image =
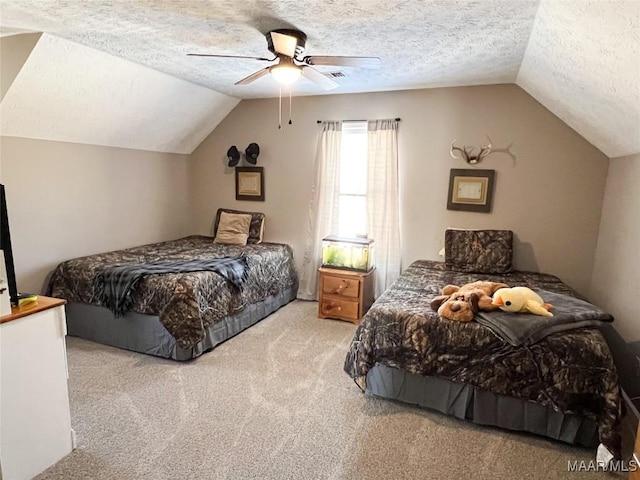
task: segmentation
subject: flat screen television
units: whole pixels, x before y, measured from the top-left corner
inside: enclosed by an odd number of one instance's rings
[[[19,300],[15,273],[15,269],[12,251],[10,232],[8,218],[6,197],[4,185],[0,184],[0,250],[2,250],[4,254],[4,258],[7,274],[8,286],[12,305],[17,305]]]

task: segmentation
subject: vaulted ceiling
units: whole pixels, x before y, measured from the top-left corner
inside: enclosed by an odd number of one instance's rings
[[[234,86],[235,82],[266,65],[258,60],[188,57],[189,52],[270,57],[264,33],[277,28],[298,28],[307,34],[306,54],[377,56],[383,61],[380,69],[316,67],[324,73],[340,71],[339,87],[327,93],[347,93],[487,84],[516,83],[611,158],[640,152],[640,2],[633,0],[512,0],[463,1],[459,0],[351,0],[347,2],[300,0],[2,0],[0,7],[0,27],[3,35],[27,31],[45,32],[34,51],[40,58],[9,92],[3,102],[3,118],[7,113],[6,103],[15,105],[15,118],[40,74],[63,75],[60,62],[67,70],[90,65],[96,86],[102,72],[111,72],[115,78],[132,77],[121,88],[136,87],[132,108],[151,108],[153,98],[173,90],[177,95],[163,98],[166,103],[187,98],[200,107],[200,120],[190,127],[199,131],[179,149],[186,152],[218,118],[206,118],[208,108],[225,114],[241,99],[278,96],[278,85],[268,75],[248,85]],[[293,95],[327,94],[305,78],[295,83]],[[176,80],[165,79],[150,90],[152,72],[162,72]],[[81,88],[87,97],[91,88],[81,87],[78,79],[67,88]],[[147,80],[134,81],[143,67]],[[157,149],[175,149],[157,144]]]

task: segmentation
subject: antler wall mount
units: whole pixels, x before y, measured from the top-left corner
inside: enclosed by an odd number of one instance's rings
[[[462,148],[455,146],[455,138],[451,145],[450,153],[453,158],[462,158],[469,164],[475,165],[479,163],[487,156],[492,152],[492,148],[491,139],[487,136],[489,143],[486,145],[480,147],[477,156],[475,153],[476,147],[472,146],[468,147],[464,144]],[[454,154],[454,151],[459,151],[462,155],[461,157]]]

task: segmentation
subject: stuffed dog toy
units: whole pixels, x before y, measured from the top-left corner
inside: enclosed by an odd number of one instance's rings
[[[443,318],[461,322],[467,322],[471,321],[479,310],[488,311],[493,311],[499,308],[497,305],[492,304],[492,297],[493,293],[502,288],[508,288],[507,284],[485,281],[478,281],[461,286],[447,285],[442,290],[442,294],[431,301],[430,306],[435,311]]]

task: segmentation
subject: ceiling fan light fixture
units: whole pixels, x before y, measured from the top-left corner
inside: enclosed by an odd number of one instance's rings
[[[301,67],[298,66],[291,63],[283,63],[270,67],[270,73],[279,84],[284,85],[290,85],[294,83],[301,75],[302,71]]]

